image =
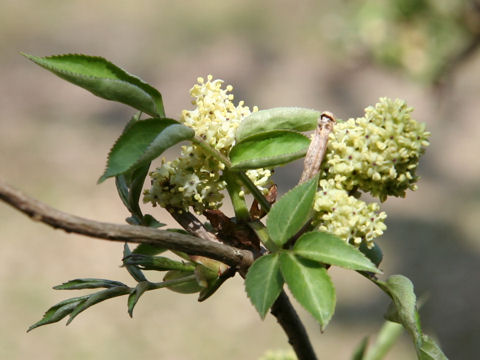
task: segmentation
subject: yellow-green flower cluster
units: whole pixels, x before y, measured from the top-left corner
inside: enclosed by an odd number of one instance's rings
[[[319,184],[320,188],[316,195],[314,205],[315,213],[313,223],[316,227],[319,230],[331,233],[343,239],[347,242],[358,247],[364,241],[369,248],[373,247],[373,239],[380,236],[386,228],[384,221],[386,217],[385,212],[379,212],[379,203],[367,203],[348,194],[348,192],[332,179],[322,179]]]
[[[408,107],[404,101],[382,98],[375,106],[366,108],[364,117],[353,119],[336,124],[333,131],[330,135],[328,147],[323,166],[325,176],[340,184],[347,191],[361,190],[367,192],[383,201],[390,195],[404,197],[407,189],[416,190],[415,182],[418,178],[415,173],[418,161],[428,143],[429,132],[425,131],[425,124],[420,124],[410,116],[412,108]]]
[[[225,165],[196,145],[182,147],[180,157],[167,163],[164,159],[161,166],[151,173],[151,188],[144,193],[144,202],[150,202],[154,205],[185,210],[191,206],[196,213],[201,213],[206,209],[216,209],[221,206],[223,199],[222,191],[226,188],[226,183],[220,178]],[[196,135],[206,141],[209,145],[225,155],[229,152],[235,141],[235,132],[243,118],[249,115],[252,111],[241,101],[236,107],[233,102],[232,88],[230,85],[222,89],[223,80],[214,80],[210,74],[206,81],[202,78],[197,79],[197,84],[191,89],[190,93],[193,98],[194,110],[183,110],[181,121],[186,125],[194,129]],[[259,169],[246,172],[253,182],[265,191],[268,189],[271,174],[270,170]]]

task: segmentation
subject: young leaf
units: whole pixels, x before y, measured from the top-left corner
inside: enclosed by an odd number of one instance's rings
[[[196,293],[202,290],[204,288],[199,285],[193,270],[188,272],[175,270],[169,270],[165,275],[163,279],[165,283],[166,282],[174,280],[180,280],[185,279],[184,282],[174,284],[166,286],[169,290],[180,293],[185,294],[189,294]]]
[[[170,259],[165,257],[159,256],[154,256],[139,254],[132,254],[123,259],[124,265],[133,265],[138,267],[143,270],[151,270],[162,271],[169,270],[192,271],[195,269],[195,265],[181,262]]]
[[[132,290],[128,298],[128,312],[130,317],[133,317],[133,310],[141,295],[150,288],[150,284],[148,281],[144,281],[138,283],[134,290]]]
[[[194,136],[194,130],[175,121],[176,120],[153,118],[134,123],[120,136],[110,152],[105,173],[100,177],[99,183],[110,177],[129,172],[150,162],[170,147],[184,140],[188,140]]]
[[[133,265],[125,264],[125,262],[124,261],[124,265],[130,275],[138,282],[146,282],[147,280],[144,274],[143,273],[137,266]],[[123,259],[125,259],[131,255],[132,253],[127,243],[124,244]]]
[[[127,286],[121,282],[103,279],[86,278],[84,279],[78,279],[72,280],[57,286],[53,287],[53,289],[58,290],[76,290],[82,289],[105,288],[109,288],[121,286]]]
[[[248,270],[245,281],[246,291],[248,296],[263,320],[267,312],[271,307],[279,295],[282,289],[284,281],[280,272],[279,255],[278,253],[275,254],[265,255],[257,259]]]
[[[274,204],[269,213],[266,224],[268,232],[272,240],[280,247],[283,245],[302,228],[309,219],[318,183],[318,175],[308,181],[295,187],[284,195]]]
[[[325,329],[333,314],[335,309],[335,290],[326,269],[318,263],[296,257],[291,251],[280,253],[280,266],[282,274],[291,292],[296,299],[307,311],[311,313],[320,324],[322,331]]]
[[[361,251],[334,235],[323,232],[313,231],[302,235],[297,241],[293,249],[295,254],[311,260],[321,262],[327,264],[334,265],[354,270],[367,271],[377,273],[381,273],[376,267]]]
[[[165,116],[161,94],[154,88],[139,78],[132,75],[103,58],[77,54],[60,55],[45,57],[39,57],[26,54],[22,54],[26,57],[37,64],[64,79],[89,91],[95,95],[105,99],[119,102],[133,107],[152,116],[161,117]]]
[[[418,356],[419,360],[448,360],[448,359],[435,341],[426,335],[423,335],[422,340],[422,345],[418,351]]]
[[[420,346],[422,341],[421,337],[422,335],[418,320],[418,315],[416,309],[416,297],[414,291],[412,282],[404,276],[400,275],[393,275],[388,278],[386,282],[377,281],[377,285],[385,291],[392,298],[392,302],[395,310],[389,314],[388,319],[389,320],[401,323],[413,337],[417,346]]]
[[[256,136],[252,136],[245,140],[235,145],[231,150],[229,155],[232,165],[232,169],[239,170],[254,169],[264,167],[270,167],[282,165],[300,158],[306,154],[310,141],[308,138],[300,133],[291,131],[272,131],[267,133],[263,133]]]
[[[61,320],[68,315],[79,305],[86,301],[89,297],[89,295],[77,297],[65,300],[55,305],[48,309],[44,315],[41,320],[30,326],[27,331],[28,332],[40,326],[48,324],[57,322]]]
[[[153,255],[151,256],[156,255],[161,253],[167,250],[166,248],[154,245],[142,243],[137,246],[132,252],[134,254]],[[126,256],[125,254],[124,257]]]
[[[112,298],[128,294],[130,293],[130,288],[126,286],[119,286],[117,287],[109,288],[89,295],[87,300],[78,304],[75,308],[71,313],[69,318],[67,322],[67,325],[71,323],[71,322],[77,315],[85,310],[90,307],[102,301]]]
[[[283,130],[306,131],[314,130],[317,125],[317,120],[320,115],[320,112],[310,109],[295,107],[281,107],[258,111],[251,114],[242,121],[236,132],[236,141],[240,142],[251,136],[275,130]]]

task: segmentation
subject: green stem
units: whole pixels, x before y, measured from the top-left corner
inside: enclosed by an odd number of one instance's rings
[[[230,196],[235,213],[236,218],[238,222],[248,222],[250,219],[250,215],[244,196],[239,196],[242,189],[241,185],[237,181],[236,176],[229,171],[224,171],[224,178],[227,184],[227,190]]]
[[[257,221],[251,222],[248,224],[249,226],[256,234],[265,247],[271,252],[275,252],[278,251],[278,246],[273,242],[269,236],[266,228],[265,225],[258,220]]]
[[[244,172],[238,172],[239,178],[247,189],[248,189],[263,209],[268,213],[271,207],[271,205],[270,204],[261,192]]]

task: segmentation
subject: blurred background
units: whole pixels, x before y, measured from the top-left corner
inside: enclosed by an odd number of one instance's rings
[[[96,181],[104,169],[106,154],[133,111],[125,106],[104,101],[60,79],[22,58],[19,51],[41,56],[73,52],[103,56],[147,81],[162,91],[167,115],[177,119],[182,109],[191,109],[189,91],[197,76],[213,75],[234,86],[235,100],[261,109],[279,106],[300,106],[332,111],[339,118],[363,116],[363,109],[383,96],[405,99],[415,110],[412,116],[426,124],[432,133],[431,144],[421,164],[419,189],[403,199],[391,199],[382,205],[388,214],[386,235],[378,241],[384,252],[384,274],[403,273],[413,280],[417,294],[429,297],[421,312],[425,330],[439,340],[450,359],[474,359],[479,352],[480,316],[477,305],[480,294],[480,166],[479,162],[480,114],[480,12],[478,2],[465,0],[325,1],[257,1],[249,0],[217,1],[117,0],[49,1],[4,0],[0,1],[0,178],[55,208],[92,219],[120,223],[127,217],[111,180],[96,186]],[[66,329],[63,321],[25,334],[27,327],[38,320],[49,306],[80,293],[54,291],[50,287],[78,277],[108,278],[134,284],[121,267],[122,245],[63,233],[33,222],[4,204],[0,204],[0,358],[5,359],[196,359],[256,359],[268,349],[288,349],[286,338],[270,315],[263,323],[245,296],[241,278],[230,280],[216,295],[200,305],[194,295],[179,295],[164,290],[146,294],[136,307],[133,320],[127,316],[126,298],[111,299],[84,312]],[[300,310],[316,349],[326,359],[348,359],[362,338],[379,330],[389,299],[359,275],[335,269],[331,272],[337,289],[338,305],[334,319],[323,335],[311,317]],[[276,173],[281,193],[297,182],[301,164],[294,164]],[[386,358],[397,360],[416,358],[409,340],[405,335]],[[156,209],[150,211],[162,221],[169,222],[168,215]]]

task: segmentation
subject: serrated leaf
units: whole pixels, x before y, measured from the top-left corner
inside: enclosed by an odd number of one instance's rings
[[[164,109],[161,94],[154,88],[139,78],[130,74],[103,58],[99,57],[76,54],[59,55],[46,57],[39,57],[26,54],[22,54],[26,57],[37,64],[64,79],[89,91],[95,95],[105,99],[119,102],[133,107],[152,116],[156,116],[160,117],[164,116]]]
[[[144,282],[139,282],[135,288],[130,294],[127,301],[128,305],[128,312],[131,318],[132,316],[133,318],[133,310],[139,299],[150,287],[150,283],[146,281],[142,281]]]
[[[132,254],[123,259],[124,265],[131,265],[136,266],[143,270],[149,270],[164,271],[169,270],[192,271],[196,268],[194,264],[181,262],[170,259],[165,257],[159,256],[155,256],[140,254]]]
[[[230,151],[229,156],[232,163],[231,169],[236,170],[242,170],[283,165],[300,158],[306,154],[310,141],[308,138],[300,133],[291,131],[274,131],[250,137],[242,142],[235,145]]]
[[[353,270],[366,271],[377,273],[381,272],[360,250],[334,235],[323,232],[313,231],[302,235],[297,241],[293,249],[295,254],[311,260],[342,267]]]
[[[272,207],[268,215],[266,224],[268,232],[271,238],[278,246],[282,246],[305,225],[309,219],[313,204],[315,195],[318,185],[318,175],[308,181],[293,188],[279,199]]]
[[[320,112],[310,109],[295,107],[280,107],[278,108],[267,109],[252,113],[243,120],[237,130],[235,135],[237,143],[242,141],[251,136],[276,130],[284,130],[307,131],[314,130],[317,125],[317,120],[320,116]]]
[[[182,141],[190,139],[194,136],[194,130],[171,119],[161,118],[154,118],[136,122],[131,126],[120,136],[111,150],[108,158],[107,167],[104,173],[99,180],[99,183],[110,177],[125,173],[147,164],[158,156],[170,147]]]
[[[172,270],[167,272],[163,279],[165,282],[174,280],[178,280],[185,279],[185,282],[166,286],[169,290],[180,293],[185,294],[190,294],[200,292],[203,288],[198,283],[196,279],[195,275],[193,271],[187,272],[175,270]]]
[[[97,292],[89,295],[87,300],[81,303],[79,303],[71,313],[69,318],[67,322],[67,325],[71,323],[76,316],[88,308],[98,303],[108,299],[128,294],[130,293],[130,288],[125,286],[119,286]]]
[[[68,315],[80,304],[84,302],[88,299],[89,295],[78,297],[68,299],[61,302],[53,306],[46,311],[41,320],[30,326],[27,331],[28,332],[40,326],[41,326],[57,322],[61,320]]]
[[[446,356],[435,341],[426,335],[423,335],[422,340],[422,345],[418,351],[418,356],[419,360],[449,360]]]
[[[334,288],[330,278],[325,268],[318,263],[297,257],[290,251],[285,251],[280,254],[280,266],[283,277],[293,295],[300,304],[320,323],[323,332],[334,313],[336,297]]]
[[[263,319],[270,308],[278,297],[282,289],[284,281],[280,270],[279,255],[278,253],[275,254],[265,255],[257,259],[250,267],[246,276],[245,283],[246,291],[248,296],[262,318]]]
[[[148,281],[143,273],[137,266],[133,265],[125,264],[124,262],[124,265],[130,275],[138,282],[143,282]],[[124,244],[123,259],[124,259],[131,255],[132,253],[127,243]]]
[[[85,278],[83,279],[77,279],[71,280],[60,285],[54,286],[53,289],[58,290],[76,290],[82,289],[105,288],[109,288],[121,286],[127,286],[121,282],[104,279]]]

